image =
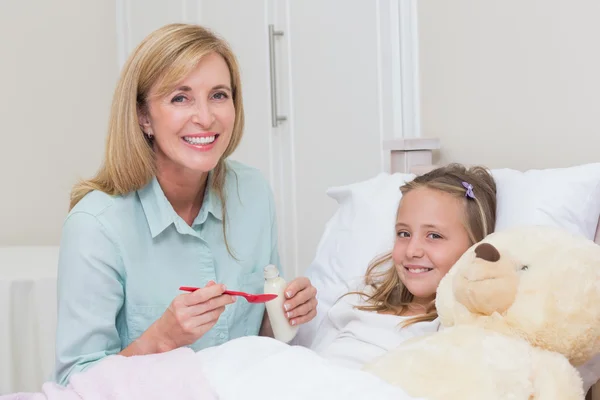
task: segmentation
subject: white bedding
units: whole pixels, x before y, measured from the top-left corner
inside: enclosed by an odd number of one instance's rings
[[[329,400],[333,399],[354,400],[374,399],[383,400],[419,400],[409,396],[400,389],[392,386],[367,372],[334,365],[307,348],[287,345],[270,338],[258,337],[246,337],[231,341],[220,346],[203,350],[196,354],[202,361],[204,374],[221,400],[307,400],[318,399]]]
[[[352,400],[367,399],[390,400],[415,400],[399,389],[366,372],[334,365],[307,348],[288,345],[270,338],[252,336],[236,339],[219,346],[206,349],[196,353],[186,347],[171,352],[136,357],[110,356],[87,370],[72,376],[70,384],[66,389],[52,382],[46,383],[41,392],[15,394],[0,398],[4,400],[113,400],[122,398],[129,400],[157,400],[166,398],[208,400]]]

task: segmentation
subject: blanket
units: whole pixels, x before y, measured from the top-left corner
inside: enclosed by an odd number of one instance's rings
[[[63,388],[51,383],[45,383],[41,393],[24,393],[1,397],[1,400],[63,400],[163,399],[167,398],[209,400],[279,400],[338,399],[349,400],[371,398],[382,400],[416,400],[397,388],[364,371],[345,368],[329,362],[311,350],[300,346],[290,346],[270,338],[260,337],[244,337],[195,353],[187,348],[161,354],[134,357],[110,356],[90,369],[72,376],[68,387]]]
[[[93,400],[142,399],[153,400],[175,398],[179,399],[212,400],[218,399],[199,367],[200,360],[194,351],[188,348],[181,348],[167,353],[130,357],[125,357],[116,355],[110,356],[86,370],[71,377],[69,385],[65,387],[58,385],[53,382],[48,382],[43,385],[40,393],[18,393],[10,395],[0,396],[0,400]]]
[[[326,360],[310,349],[299,346],[290,346],[267,337],[247,337],[233,340],[223,345],[200,351],[197,355],[205,361],[202,365],[204,376],[209,380],[220,400],[305,400],[320,399],[363,400],[369,398],[381,400],[423,400],[413,398],[401,390],[366,372],[336,365]]]

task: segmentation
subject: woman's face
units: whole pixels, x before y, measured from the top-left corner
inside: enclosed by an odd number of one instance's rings
[[[232,97],[231,78],[229,69],[224,59],[216,53],[211,53],[203,58],[187,77],[177,84],[172,92],[164,96],[156,96],[156,87],[151,88],[147,101],[147,109],[139,114],[140,124],[144,132],[153,138],[157,164],[159,171],[167,169],[187,174],[204,174],[214,169],[230,142],[235,120],[235,109]]]

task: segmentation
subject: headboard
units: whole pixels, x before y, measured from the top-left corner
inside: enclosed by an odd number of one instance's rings
[[[437,167],[433,162],[433,151],[440,149],[440,144],[438,139],[427,139],[415,138],[413,139],[400,139],[385,141],[383,148],[385,156],[385,168],[387,173],[412,173],[418,175],[423,174]],[[600,381],[591,387],[586,396],[586,400],[600,400]],[[600,219],[597,224],[594,241],[600,245]]]

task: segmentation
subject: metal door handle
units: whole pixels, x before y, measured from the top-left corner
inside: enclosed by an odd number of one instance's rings
[[[272,126],[277,127],[279,122],[286,121],[287,117],[278,115],[277,104],[277,87],[276,80],[277,82],[276,69],[275,44],[275,36],[283,36],[283,31],[275,31],[274,25],[270,24],[269,27],[269,48],[270,62],[271,96],[271,108]]]

